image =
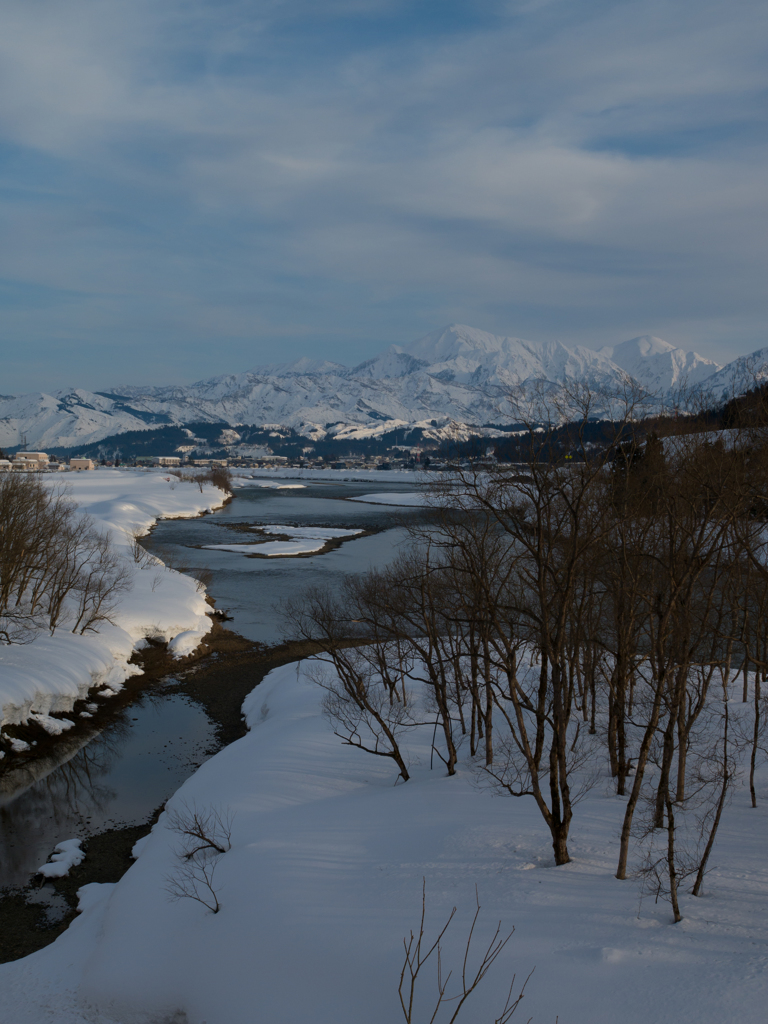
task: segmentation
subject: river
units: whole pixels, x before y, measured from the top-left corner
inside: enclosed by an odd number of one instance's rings
[[[392,559],[407,536],[404,523],[421,518],[419,509],[365,503],[348,500],[370,492],[402,492],[418,490],[401,482],[386,483],[386,479],[363,483],[311,483],[300,489],[281,490],[254,485],[236,490],[233,501],[214,514],[196,519],[159,522],[145,546],[191,572],[204,567],[210,574],[209,592],[233,620],[226,625],[244,637],[265,644],[277,644],[283,639],[280,602],[315,585],[336,585],[347,575],[385,564]],[[0,887],[25,885],[58,841],[143,823],[219,745],[214,726],[202,704],[172,689],[173,677],[137,691],[137,697],[87,743],[61,748],[63,762],[35,781],[0,799]],[[249,558],[239,553],[209,549],[204,545],[252,542],[255,536],[244,532],[251,526],[282,525],[376,531],[347,541],[324,553],[294,558]]]

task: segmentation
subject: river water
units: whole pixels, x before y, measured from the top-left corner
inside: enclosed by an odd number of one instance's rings
[[[282,640],[280,602],[312,586],[335,585],[346,575],[388,562],[407,536],[404,527],[397,527],[398,520],[416,520],[421,514],[417,509],[364,503],[349,499],[373,492],[402,492],[417,490],[399,483],[390,485],[376,481],[362,484],[342,483],[314,484],[303,489],[275,490],[255,486],[237,490],[235,499],[218,514],[197,519],[160,522],[153,532],[149,548],[172,562],[186,562],[194,576],[195,568],[206,568],[214,574],[210,589],[219,609],[227,609],[233,620],[228,626],[247,638],[269,644]],[[248,558],[235,553],[209,550],[196,545],[244,543],[255,538],[231,529],[239,524],[313,526],[384,531],[352,540],[320,556],[293,558]]]
[[[362,503],[348,500],[369,492],[413,492],[417,487],[377,480],[366,483],[313,483],[302,489],[276,490],[255,485],[236,490],[233,502],[214,514],[197,519],[159,522],[146,546],[174,564],[190,569],[205,568],[211,572],[210,591],[220,609],[227,609],[233,620],[226,625],[247,638],[271,645],[283,640],[280,602],[315,585],[336,585],[344,576],[387,563],[395,556],[407,535],[404,523],[420,519],[419,509]],[[66,752],[62,746],[62,764],[11,797],[0,798],[0,887],[25,884],[59,841],[144,822],[216,748],[215,730],[203,707],[183,695],[166,692],[160,683],[141,691],[138,698],[86,744]],[[239,553],[209,550],[201,545],[242,543],[255,538],[236,529],[248,525],[320,526],[380,532],[350,540],[325,553],[295,558],[248,558]]]

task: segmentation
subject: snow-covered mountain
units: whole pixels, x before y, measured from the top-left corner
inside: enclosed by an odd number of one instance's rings
[[[80,389],[66,390],[49,395],[41,392],[15,396],[0,396],[0,448],[18,446],[25,436],[30,448],[68,447],[103,438],[115,433],[142,429],[171,421],[164,415],[156,416],[126,407],[121,401],[107,395],[93,393]]]
[[[69,447],[95,442],[109,435],[165,423],[220,422],[231,424],[285,424],[311,437],[353,426],[357,434],[380,431],[386,422],[474,425],[509,423],[511,416],[504,395],[511,384],[528,380],[579,381],[595,386],[617,384],[629,374],[655,393],[665,393],[684,380],[701,386],[729,371],[693,352],[684,351],[656,338],[641,337],[599,351],[557,342],[536,343],[513,337],[501,337],[465,325],[452,325],[421,338],[405,350],[394,345],[376,357],[351,368],[333,362],[304,358],[293,362],[259,367],[249,372],[219,376],[187,386],[127,386],[96,394],[81,390],[0,398],[0,447],[18,445],[24,433],[30,447]]]
[[[688,352],[656,337],[647,335],[631,339],[615,346],[607,346],[600,349],[600,353],[622,368],[641,384],[651,391],[664,393],[684,385],[698,386],[721,369],[720,365],[693,352]]]
[[[768,380],[768,347],[756,350],[748,355],[737,358],[706,379],[702,386],[713,402],[723,402],[743,393]]]

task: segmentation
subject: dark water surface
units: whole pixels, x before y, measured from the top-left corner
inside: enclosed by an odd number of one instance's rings
[[[419,509],[348,501],[350,497],[372,493],[417,491],[417,487],[399,482],[387,483],[385,478],[363,483],[313,484],[302,490],[270,490],[254,486],[236,490],[233,502],[214,515],[192,520],[165,521],[158,523],[147,546],[162,557],[187,565],[194,575],[195,568],[206,568],[214,574],[210,589],[219,609],[227,609],[234,619],[228,626],[249,639],[271,644],[282,641],[280,602],[312,586],[332,585],[348,575],[388,563],[397,553],[407,534],[400,522],[418,520],[423,514]],[[339,548],[312,557],[286,558],[248,558],[238,553],[199,549],[198,545],[254,542],[255,537],[226,527],[245,523],[255,525],[319,526],[384,531],[370,536],[345,541]]]
[[[219,606],[234,616],[228,627],[250,639],[270,644],[282,640],[279,602],[311,586],[336,583],[346,575],[389,562],[407,536],[402,522],[420,519],[421,510],[351,502],[346,497],[374,492],[416,490],[413,486],[375,479],[368,483],[313,484],[302,490],[278,491],[251,486],[237,490],[233,501],[217,513],[199,519],[159,522],[146,546],[188,568],[206,567],[212,574],[209,590]],[[0,887],[25,884],[59,841],[144,822],[217,747],[214,727],[202,706],[157,684],[141,692],[138,698],[84,746],[67,752],[62,738],[62,764],[13,795],[0,795]],[[198,549],[197,545],[247,542],[249,535],[226,528],[237,523],[355,528],[382,532],[352,540],[326,553],[301,558],[249,559],[237,553]]]
[[[57,842],[74,837],[82,838],[107,828],[140,824],[165,800],[215,748],[215,731],[203,709],[180,695],[164,695],[160,689],[146,692],[67,761],[0,806],[0,886],[27,884],[30,873],[45,862]]]

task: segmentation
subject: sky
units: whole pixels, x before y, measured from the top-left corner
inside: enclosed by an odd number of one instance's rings
[[[0,394],[78,387],[96,390],[128,383],[184,383],[307,355],[352,364],[456,321],[499,334],[600,346],[651,333],[722,362],[767,344],[768,217],[766,103],[768,88],[768,5],[755,0],[228,0],[2,0],[0,15]]]

